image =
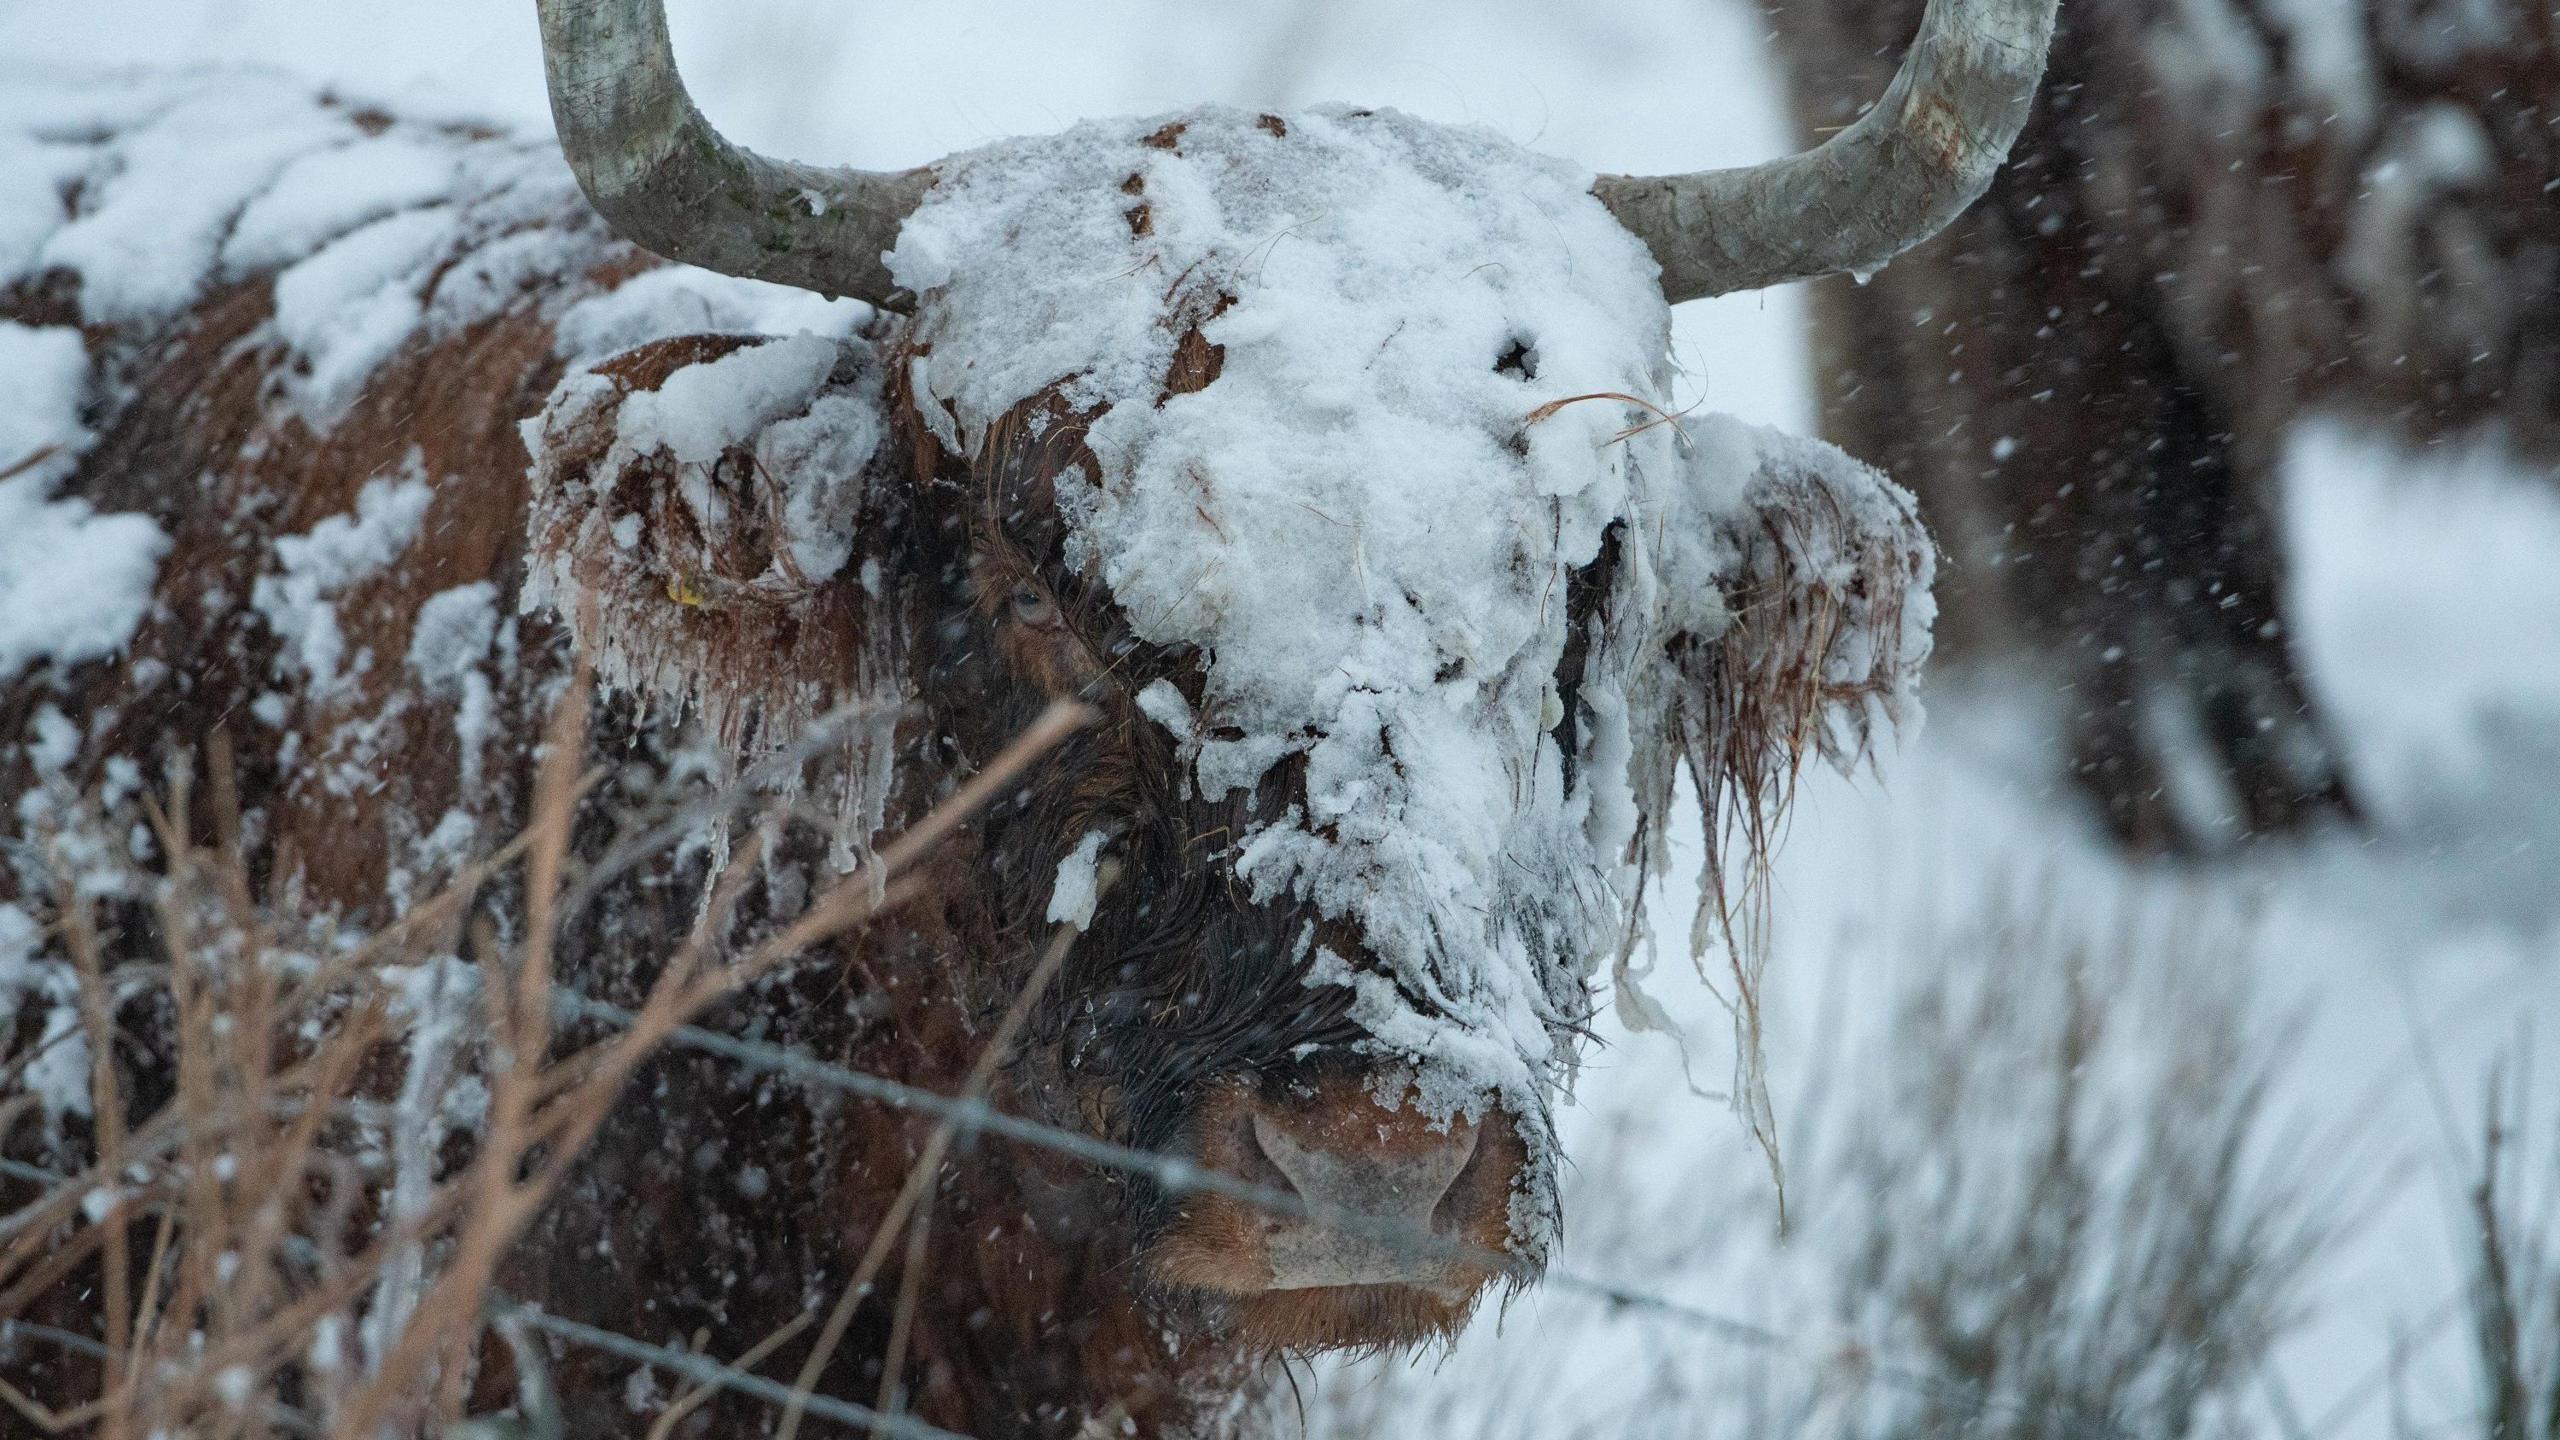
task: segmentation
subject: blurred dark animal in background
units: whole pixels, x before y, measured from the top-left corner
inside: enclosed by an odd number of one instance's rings
[[[1815,286],[1817,382],[1826,436],[1911,485],[1952,560],[1941,585],[1949,654],[2025,656],[2048,688],[2071,771],[2120,841],[2136,849],[2205,850],[2354,813],[2352,776],[2301,672],[2287,614],[2277,488],[2286,428],[2314,406],[2371,414],[2420,441],[2487,426],[2528,455],[2560,455],[2560,15],[2540,1],[2109,0],[2064,7],[2049,75],[2014,153],[1982,204],[1863,287],[1832,280]],[[1918,23],[1917,0],[1787,0],[1765,6],[1783,43],[1800,124],[1819,135],[1857,115]]]

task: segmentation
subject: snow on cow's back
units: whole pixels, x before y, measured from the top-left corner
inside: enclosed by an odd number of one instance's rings
[[[317,430],[340,420],[373,374],[406,345],[440,342],[502,313],[528,306],[557,331],[560,357],[579,360],[688,330],[847,335],[872,314],[867,306],[674,265],[631,279],[645,262],[606,232],[548,135],[520,135],[471,124],[406,120],[271,71],[208,70],[155,74],[0,72],[0,310],[41,289],[81,324],[140,341],[228,286],[270,279],[273,308],[255,341],[272,349],[280,399]]]
[[[62,719],[40,776],[11,767],[20,734],[0,733],[0,798],[21,830],[71,813],[25,785],[70,795],[106,762],[162,773],[153,745],[224,719],[242,751],[307,785],[314,825],[343,841],[345,796],[369,796],[383,845],[332,843],[322,853],[350,858],[327,903],[358,908],[397,890],[416,836],[448,833],[443,767],[395,758],[437,730],[461,738],[460,772],[477,780],[499,741],[540,721],[489,709],[513,653],[527,456],[516,427],[564,371],[575,390],[615,353],[676,336],[810,331],[771,350],[861,369],[870,306],[654,261],[608,233],[548,137],[404,119],[271,72],[230,70],[131,75],[0,70],[0,375],[25,382],[0,389],[0,731],[24,713]],[[684,376],[694,431],[755,428],[790,511],[799,568],[822,578],[845,559],[843,487],[877,439],[876,397],[840,396],[811,418],[812,386],[764,367],[759,387]],[[504,786],[473,786],[492,826],[507,823]],[[192,715],[165,738],[132,716]]]
[[[272,273],[277,287],[275,327],[294,359],[297,396],[322,419],[342,406],[365,369],[418,328],[446,334],[514,301],[528,282],[555,274],[604,243],[600,223],[581,223],[574,182],[555,149],[469,125],[409,123],[268,72],[225,70],[137,76],[11,75],[0,114],[0,154],[12,159],[0,184],[0,287],[65,278],[84,321],[140,329],[175,318],[220,286]]]
[[[239,342],[262,365],[264,418],[324,431],[343,415],[375,371],[414,338],[449,334],[519,302],[529,286],[605,245],[600,225],[577,225],[573,183],[555,153],[464,126],[403,124],[267,72],[101,74],[10,71],[0,86],[0,353],[0,372],[30,378],[0,397],[0,612],[17,617],[0,640],[0,683],[34,666],[69,667],[122,653],[144,621],[188,497],[149,486],[130,466],[83,467],[80,460],[115,432],[124,407],[151,399],[146,368],[170,334],[211,333],[200,312],[219,295],[255,281],[270,282],[264,313]]]

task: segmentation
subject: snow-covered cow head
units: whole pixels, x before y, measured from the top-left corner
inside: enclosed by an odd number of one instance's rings
[[[1896,709],[1925,650],[1929,549],[1901,492],[1835,451],[1719,419],[1670,415],[1667,300],[1880,263],[1963,207],[2005,150],[2040,62],[2046,0],[1937,0],[1914,66],[1873,116],[1816,153],[1747,172],[1600,179],[1485,132],[1352,108],[1274,115],[1211,108],[1006,143],[896,176],[818,170],[749,156],[713,135],[682,94],[653,1],[545,0],[555,113],[582,183],[617,227],[668,256],[906,310],[865,342],[705,340],[639,354],[570,381],[540,424],[536,550],[588,644],[659,685],[757,710],[769,742],[846,689],[888,690],[957,765],[982,759],[1054,696],[1079,697],[1102,715],[977,825],[999,956],[961,983],[1008,994],[1053,925],[1080,928],[1031,1069],[1080,1124],[1302,1197],[1307,1214],[1271,1215],[1219,1196],[1128,1189],[1151,1279],[1270,1346],[1392,1343],[1450,1329],[1494,1278],[1533,1272],[1558,1228],[1551,1099],[1570,1068],[1600,965],[1633,945],[1677,770],[1688,762],[1717,837],[1735,816],[1759,826],[1804,749],[1848,762]],[[648,532],[643,473],[657,473],[699,565],[613,580],[667,541]],[[735,630],[642,653],[647,620],[598,604],[743,613]]]

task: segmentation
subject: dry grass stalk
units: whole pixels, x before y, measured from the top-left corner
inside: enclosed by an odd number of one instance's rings
[[[1652,401],[1625,392],[1603,391],[1572,395],[1547,402],[1535,408],[1523,419],[1522,431],[1542,423],[1570,405],[1600,400],[1615,400],[1651,412],[1654,418],[1624,427],[1610,437],[1608,444],[1617,444],[1658,426],[1669,425],[1687,443],[1687,434],[1679,425],[1679,418],[1697,405],[1698,401],[1678,412],[1673,412]]]
[[[777,1430],[777,1440],[794,1440],[806,1400],[839,1345],[860,1299],[867,1295],[898,1235],[931,1192],[958,1128],[948,1115],[937,1123],[841,1292],[818,1341],[795,1378],[795,1397]],[[1080,932],[1062,924],[972,1065],[961,1092],[965,1100],[982,1100],[998,1068],[1066,958]],[[892,1353],[903,1348],[899,1336],[913,1300],[903,1286],[899,1322],[893,1327]],[[894,1365],[884,1367],[881,1411],[887,1414],[898,1371]],[[911,1258],[905,1277],[912,1284],[921,1269]]]
[[[1541,1332],[1470,1335],[1442,1373],[1376,1364],[1333,1374],[1303,1416],[1303,1433],[1327,1440],[1376,1440],[1425,1433],[1505,1440],[2171,1440],[2227,1434],[2269,1348],[2301,1313],[2313,1260],[2353,1210],[2346,1197],[2381,1189],[2357,1148],[2274,1134],[2267,1094],[2289,1054],[2283,1027],[2245,987],[2235,937],[2211,924],[2164,920],[2139,910],[2084,920],[2061,900],[1997,900],[1936,934],[1926,916],[1896,911],[1894,933],[1917,940],[1908,979],[1859,964],[1841,973],[1842,995],[1878,996],[1880,1023],[1822,1029],[1816,1054],[1829,1058],[1788,1120],[1798,1213],[1791,1240],[1762,1249],[1766,1196],[1736,1178],[1737,1207],[1714,1203],[1723,1180],[1710,1162],[1633,1193],[1607,1153],[1587,1153],[1586,1251],[1661,1282],[1706,1271],[1748,1319],[1711,1332],[1645,1326],[1613,1307],[1575,1315],[1554,1295]],[[1622,1163],[1649,1170],[1660,1160],[1640,1149]]]
[[[2478,1413],[2481,1440],[2560,1440],[2560,1165],[2547,1177],[2538,1200],[2522,1185],[2526,1153],[2516,1146],[2515,1127],[2532,1119],[2530,1086],[2520,1073],[2509,1095],[2502,1066],[2489,1079],[2478,1176],[2468,1197],[2472,1274],[2466,1297],[2481,1395]]]
[[[2291,1045],[2246,986],[2242,941],[2205,918],[2070,920],[2051,894],[1948,938],[1933,980],[1910,995],[1892,1038],[1895,1102],[1857,1126],[1833,1168],[1832,1190],[1853,1209],[1841,1319],[1877,1337],[1876,1354],[1902,1357],[1936,1387],[1868,1385],[1847,1404],[1862,1433],[1886,1437],[1962,1434],[2015,1440],[2098,1440],[2214,1434],[2276,1339],[2297,1321],[2309,1266],[2350,1220],[2370,1182],[2350,1147],[2270,1132],[2267,1098]]]
[[[65,1298],[61,1285],[88,1265],[99,1267],[94,1397],[68,1408],[50,1408],[20,1385],[0,1386],[9,1409],[44,1433],[234,1435],[411,1433],[459,1418],[501,1259],[577,1161],[631,1074],[681,1025],[811,946],[862,924],[917,892],[900,874],[1087,717],[1083,707],[1062,701],[942,806],[818,895],[798,919],[726,964],[711,955],[759,851],[751,844],[732,857],[691,935],[661,971],[633,1025],[583,1048],[556,1054],[552,942],[574,875],[570,828],[596,777],[580,774],[588,685],[581,674],[552,723],[527,831],[368,939],[318,961],[298,953],[251,895],[225,755],[214,749],[216,847],[192,844],[186,776],[175,776],[166,813],[151,814],[166,866],[141,882],[167,963],[165,991],[132,989],[134,965],[110,972],[90,900],[67,885],[56,898],[55,940],[79,974],[95,1125],[91,1161],[0,1221],[0,1322]],[[368,1125],[380,1119],[378,1074],[414,1037],[394,982],[453,950],[472,895],[520,864],[528,923],[512,955],[482,934],[475,946],[490,1050],[478,1072],[488,1088],[487,1123],[461,1173],[440,1177],[396,1214],[384,1181],[356,1162]],[[139,1060],[166,1067],[170,1099],[129,1127],[116,1014],[140,993],[159,1009],[168,1042]],[[385,1277],[406,1258],[424,1290],[401,1308]],[[798,1332],[788,1325],[750,1355],[753,1364]],[[379,1320],[385,1332],[359,1344],[362,1327]],[[134,1240],[149,1235],[137,1275]]]
[[[719,1392],[709,1384],[697,1383],[687,1388],[672,1399],[648,1432],[646,1440],[668,1440],[688,1416]],[[804,1331],[815,1319],[815,1312],[804,1310],[770,1333],[731,1363],[731,1368],[750,1372],[765,1359]],[[700,1349],[702,1337],[697,1334],[695,1349]]]

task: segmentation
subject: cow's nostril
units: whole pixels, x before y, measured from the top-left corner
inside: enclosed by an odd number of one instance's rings
[[[1313,1207],[1295,1181],[1280,1164],[1262,1137],[1267,1122],[1257,1113],[1249,1111],[1242,1116],[1238,1129],[1240,1142],[1235,1148],[1237,1178],[1265,1189],[1292,1196],[1302,1206]],[[1265,1229],[1275,1229],[1291,1218],[1291,1213],[1265,1210],[1262,1214]]]
[[[1429,1220],[1434,1235],[1455,1235],[1463,1233],[1476,1218],[1476,1212],[1488,1198],[1505,1205],[1507,1222],[1507,1201],[1512,1175],[1494,1176],[1496,1147],[1481,1143],[1482,1128],[1471,1126],[1466,1135],[1466,1153],[1457,1172],[1436,1202]]]

